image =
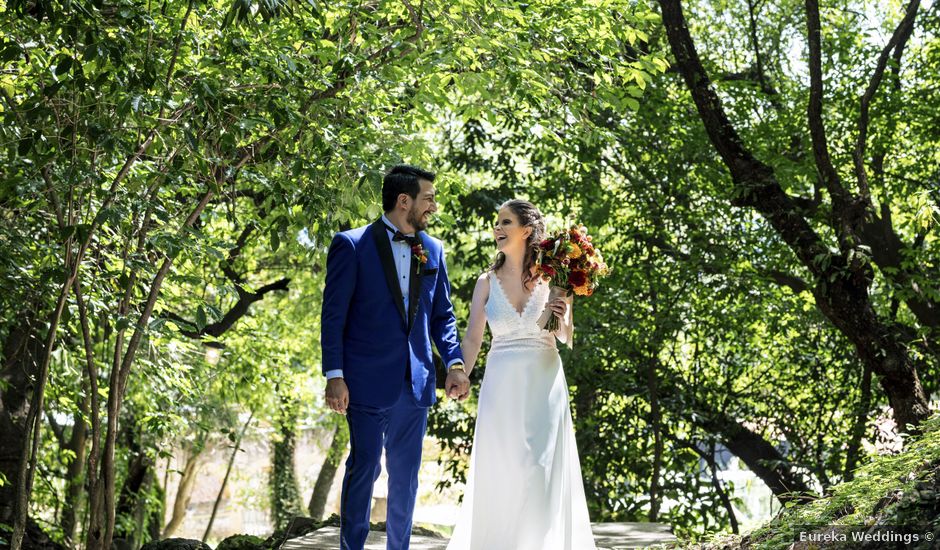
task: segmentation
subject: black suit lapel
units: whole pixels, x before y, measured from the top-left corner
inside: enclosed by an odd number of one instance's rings
[[[373,223],[371,229],[375,239],[380,261],[384,270],[388,286],[403,321],[407,320],[406,319],[403,302],[403,298],[400,285],[397,279],[397,272],[392,255],[391,247],[386,233],[387,231],[384,222],[380,219]]]
[[[409,332],[413,325],[420,299],[421,279],[423,269],[423,265],[412,253],[411,260],[411,267],[409,293],[409,311],[408,324]],[[417,230],[416,235],[419,239],[426,254],[426,247],[424,247],[424,242],[421,236],[421,232]]]

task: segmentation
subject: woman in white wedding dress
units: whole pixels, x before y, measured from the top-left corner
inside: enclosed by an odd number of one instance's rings
[[[570,344],[573,331],[570,299],[559,298],[549,304],[549,285],[536,276],[535,267],[545,230],[541,213],[528,201],[511,200],[500,207],[494,233],[499,252],[492,268],[479,277],[474,290],[467,332],[462,342],[462,353],[469,370],[473,368],[481,346],[485,326],[488,322],[493,338],[480,389],[474,437],[464,497],[447,550],[595,550],[572,423],[568,389],[555,339]],[[554,333],[541,329],[535,322],[547,307],[560,319],[560,328]]]

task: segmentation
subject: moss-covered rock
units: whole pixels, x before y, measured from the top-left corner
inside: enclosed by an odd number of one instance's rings
[[[180,538],[171,538],[149,542],[142,546],[140,550],[213,550],[209,546],[199,540]]]
[[[232,535],[221,541],[215,550],[263,550],[267,547],[264,546],[265,540],[259,537],[251,535]]]

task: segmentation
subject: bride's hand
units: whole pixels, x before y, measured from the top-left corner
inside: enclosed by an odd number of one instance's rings
[[[563,324],[566,313],[567,313],[568,303],[564,298],[556,298],[547,305],[552,310],[554,315],[558,320],[560,324]]]

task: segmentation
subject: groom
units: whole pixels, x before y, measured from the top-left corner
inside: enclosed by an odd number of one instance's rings
[[[436,378],[431,349],[431,338],[449,370],[444,388],[449,397],[465,399],[469,392],[469,378],[465,375],[441,242],[423,233],[432,214],[437,211],[432,173],[409,165],[396,165],[384,177],[382,195],[384,215],[370,225],[335,234],[329,249],[321,319],[322,368],[327,379],[326,402],[331,409],[346,416],[350,434],[350,451],[343,480],[340,510],[341,550],[362,550],[369,530],[373,485],[381,472],[380,459],[384,445],[388,475],[387,550],[408,550],[428,408],[436,399]]]

